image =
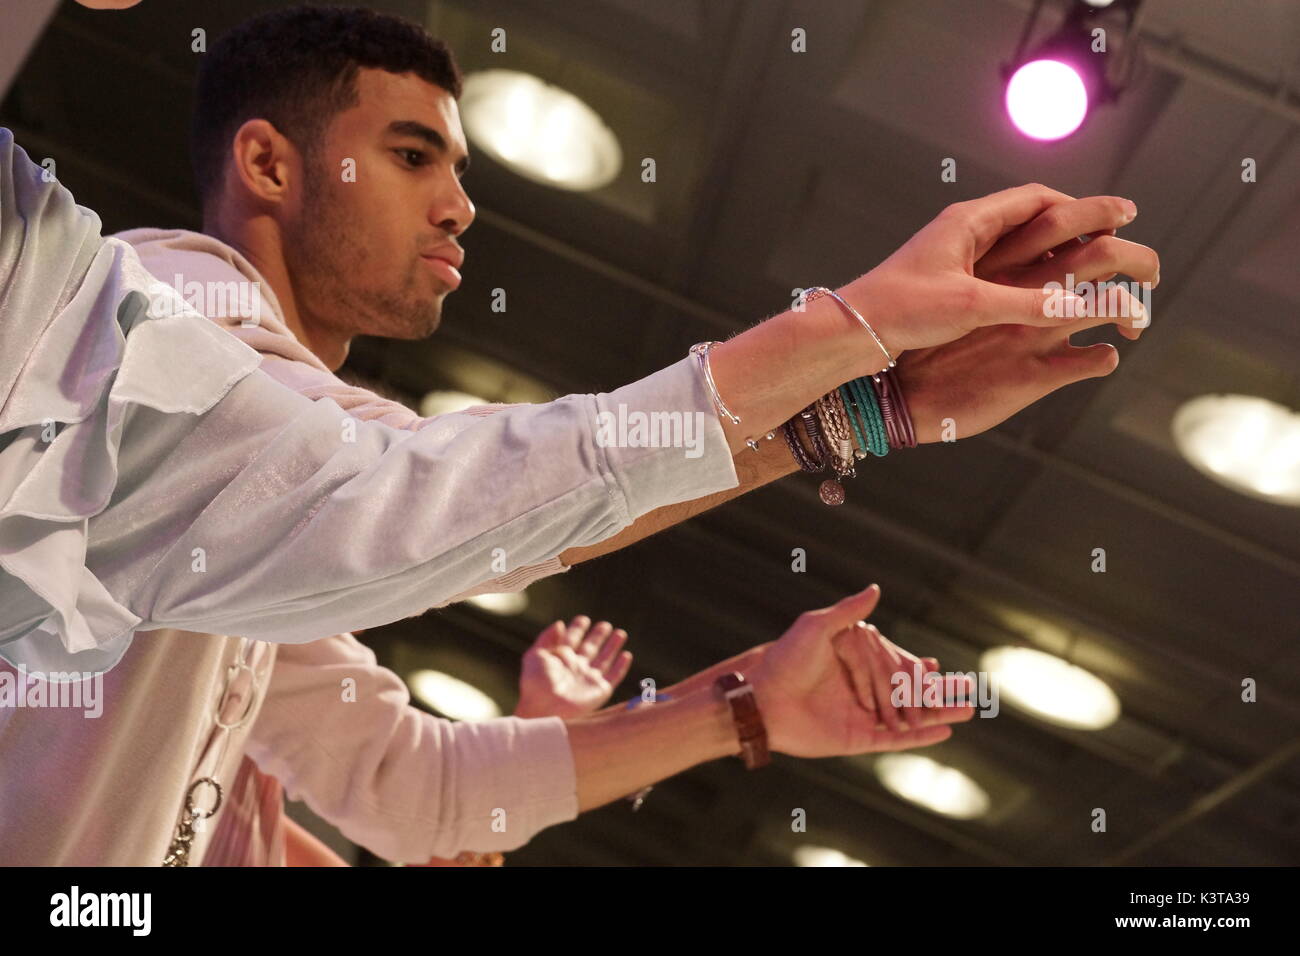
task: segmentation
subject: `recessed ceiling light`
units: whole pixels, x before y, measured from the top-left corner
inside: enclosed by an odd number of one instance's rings
[[[808,845],[796,848],[793,852],[792,856],[796,865],[802,867],[864,867],[868,865],[862,861],[849,857],[841,851],[824,847]]]
[[[422,669],[412,672],[406,679],[412,694],[429,707],[450,718],[458,720],[477,721],[492,719],[501,716],[501,709],[492,698],[475,687],[441,671]]]
[[[959,819],[974,819],[987,813],[990,805],[988,793],[964,773],[925,756],[910,754],[886,754],[876,760],[874,769],[882,784],[896,795],[941,815]]]
[[[1110,687],[1092,673],[1061,658],[1033,648],[1008,646],[990,649],[980,657],[980,670],[988,672],[997,689],[998,696],[1048,722],[1072,728],[1094,730],[1110,726],[1120,714],[1120,702]]]
[[[527,73],[496,69],[473,73],[465,78],[460,108],[466,136],[496,160],[530,180],[566,190],[585,191],[597,189],[614,180],[623,160],[617,138],[594,110],[576,96]]]
[[[466,599],[468,602],[492,613],[504,616],[516,615],[521,613],[528,607],[528,601],[524,591],[517,592],[496,592],[477,595]]]
[[[1247,496],[1280,504],[1300,505],[1300,415],[1281,405],[1260,397],[1233,395],[1204,395],[1186,402],[1175,414],[1172,423],[1173,437],[1180,451],[1194,467],[1217,482]]]

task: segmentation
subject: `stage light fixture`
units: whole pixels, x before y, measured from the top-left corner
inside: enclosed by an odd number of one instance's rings
[[[1106,3],[1072,0],[1060,30],[1031,48],[1030,43],[1045,0],[1038,0],[1030,15],[1011,62],[1002,68],[1006,88],[1004,106],[1013,124],[1024,136],[1041,141],[1059,141],[1080,128],[1094,106],[1116,101],[1132,70],[1136,32],[1133,25],[1142,0],[1112,0]],[[1112,55],[1114,41],[1121,38],[1122,55]],[[1124,22],[1119,32],[1111,29],[1110,24],[1122,17]],[[1117,59],[1123,59],[1122,67],[1111,68]],[[1121,82],[1113,78],[1122,71],[1125,80]]]

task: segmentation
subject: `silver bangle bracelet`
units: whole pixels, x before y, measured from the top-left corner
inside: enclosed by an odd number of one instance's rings
[[[697,343],[690,348],[690,353],[695,355],[716,408],[719,414],[729,419],[734,424],[740,425],[741,421],[739,417],[730,412],[723,401],[717,389],[712,375],[708,357],[708,353],[711,348],[722,343],[715,341]],[[758,440],[748,436],[745,441],[750,450],[759,451]],[[776,434],[774,430],[769,432],[764,436],[764,440],[773,440]]]
[[[712,375],[708,357],[708,353],[711,348],[722,343],[713,341],[694,344],[689,351],[696,356],[715,405],[719,414],[729,418],[733,424],[741,424],[741,419],[733,414],[728,410],[719,394]]]
[[[812,301],[823,295],[829,295],[838,301],[867,331],[885,355],[888,363],[887,368],[894,368],[896,363],[890,353],[874,330],[861,314],[835,291],[825,287],[813,287],[804,290],[803,302]]]

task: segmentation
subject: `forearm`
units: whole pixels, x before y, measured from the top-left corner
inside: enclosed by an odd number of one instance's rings
[[[285,840],[285,867],[345,867],[350,865],[320,840],[289,817],[285,816],[282,821]]]
[[[707,761],[740,752],[736,732],[728,705],[708,688],[655,705],[631,710],[617,707],[565,722],[576,774],[579,812],[586,812]]]
[[[884,355],[868,333],[833,299],[827,295],[807,303],[802,313],[791,309],[753,327],[712,349],[708,355],[714,382],[729,411],[742,420],[737,426],[724,416],[720,419],[733,452],[752,454],[745,444],[746,437],[760,438],[834,388],[851,379],[886,368]],[[874,322],[872,310],[854,283],[837,291],[869,320]]]
[[[828,392],[851,379],[879,371],[887,365],[883,354],[862,327],[828,295],[807,303],[803,312],[785,311],[714,347],[708,355],[715,386],[730,412],[742,420],[738,426],[723,415],[719,418],[731,449],[739,485],[732,489],[650,511],[614,536],[590,546],[572,548],[561,553],[561,561],[570,566],[615,551],[797,470],[797,465],[780,434],[771,441],[759,441],[759,452],[752,451],[745,443],[746,437],[759,439]],[[871,321],[869,305],[855,288],[847,286],[837,291]]]
[[[561,553],[560,558],[566,566],[571,566],[616,551],[715,507],[799,469],[785,442],[779,435],[773,441],[760,441],[757,453],[746,446],[733,458],[739,484],[734,488],[703,497],[659,508],[644,515],[616,535],[590,546],[571,548]]]
[[[747,650],[726,660],[694,674],[680,682],[657,692],[669,700],[703,690],[711,689],[718,677],[737,670],[746,675],[756,666],[768,645],[764,644]]]

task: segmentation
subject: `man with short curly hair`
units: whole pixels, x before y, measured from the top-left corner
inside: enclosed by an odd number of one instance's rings
[[[415,575],[385,567],[411,534],[407,527],[370,525],[402,507],[441,530],[448,546],[417,581],[432,602],[526,583],[635,540],[795,468],[771,443],[751,453],[745,439],[775,426],[845,380],[884,368],[875,344],[828,299],[776,316],[712,350],[712,385],[738,415],[720,420],[691,356],[611,396],[705,415],[705,453],[697,460],[600,447],[572,409],[597,410],[602,399],[576,395],[538,408],[486,407],[427,420],[333,376],[357,333],[419,338],[437,328],[445,296],[459,285],[463,251],[456,239],[472,224],[474,209],[460,182],[469,158],[456,107],[458,80],[435,41],[370,11],[303,8],[258,17],[212,49],[200,80],[195,163],[204,211],[204,234],[145,230],[126,234],[148,266],[162,278],[254,284],[265,293],[255,316],[206,315],[261,353],[261,372],[293,390],[261,394],[313,399],[317,427],[337,408],[362,425],[372,463],[316,464],[321,428],[295,433],[282,470],[269,484],[285,501],[280,509],[265,508],[268,482],[251,483],[178,530],[169,511],[150,513],[128,494],[98,519],[95,529],[120,527],[112,552],[120,574],[103,571],[113,596],[151,611],[140,625],[160,629],[119,652],[110,695],[113,725],[54,727],[47,713],[25,733],[12,720],[3,737],[19,747],[59,741],[4,765],[41,767],[79,751],[65,778],[107,772],[78,790],[112,798],[95,809],[64,806],[52,821],[47,793],[35,779],[10,782],[7,848],[43,861],[156,862],[192,776],[206,767],[208,704],[220,697],[226,667],[266,679],[274,651],[249,664],[242,639],[181,630],[199,625],[307,647],[313,624],[373,625],[415,609]],[[1078,200],[1032,185],[953,208],[876,269],[842,290],[898,355],[921,441],[937,441],[939,421],[955,414],[974,435],[1062,385],[1114,369],[1113,348],[1071,349],[1068,334],[1103,321],[1065,323],[1043,314],[1042,282],[1087,257],[1065,247],[1079,234],[1111,232],[1133,217],[1117,198]],[[570,721],[509,719],[461,728],[451,746],[435,743],[389,775],[384,737],[362,739],[330,778],[318,754],[283,749],[393,860],[517,846],[539,829],[712,756],[735,751],[728,708],[708,685],[664,706]],[[906,728],[869,685],[902,659],[854,621],[873,609],[880,591],[872,589],[802,619],[754,666],[752,683],[776,747],[806,755],[898,748],[943,739],[936,721]],[[300,545],[299,519],[310,514],[308,527],[345,526],[340,507],[363,538],[351,546],[322,534],[290,556],[251,534],[255,517],[269,537]],[[208,534],[224,542],[220,572],[196,581],[173,564]],[[150,544],[126,513],[178,535],[163,556],[134,554],[122,543]],[[332,582],[351,588],[366,610],[305,611]],[[228,782],[247,729],[221,738],[210,776]],[[504,579],[478,565],[498,537],[520,561]],[[487,830],[485,807],[509,806],[510,830]],[[311,714],[344,713],[335,699],[314,688]],[[235,694],[245,718],[261,705],[257,683]],[[306,494],[319,483],[332,486],[319,511]],[[1135,248],[1121,264],[1130,274],[1148,268]],[[426,498],[415,477],[451,481]],[[211,516],[244,522],[237,542]],[[138,794],[120,786],[123,777],[150,781]],[[369,570],[382,599],[354,580]],[[333,663],[379,676],[347,655]],[[192,501],[171,475],[181,512]],[[148,558],[152,572],[132,575],[131,562]],[[345,780],[366,753],[370,772]],[[369,500],[360,490],[387,486],[388,495]],[[160,685],[163,675],[182,681],[173,694]],[[336,484],[364,477],[354,495]],[[402,456],[418,443],[431,457]],[[384,725],[375,710],[359,727]],[[337,174],[351,161],[355,180]]]

